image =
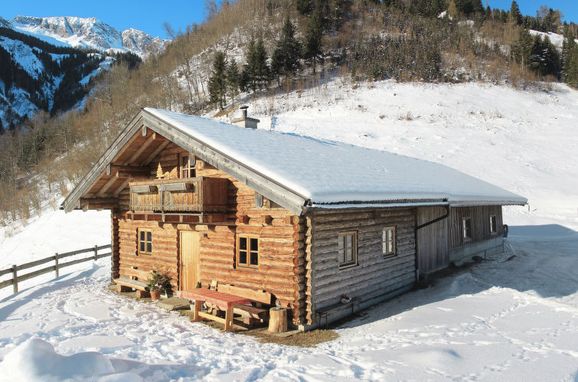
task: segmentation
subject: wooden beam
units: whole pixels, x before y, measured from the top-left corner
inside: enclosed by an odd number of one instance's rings
[[[125,178],[146,177],[150,176],[150,166],[132,166],[126,165],[108,164],[106,171],[106,175],[110,176],[114,176],[118,178]]]
[[[116,198],[128,185],[130,181],[130,177],[129,179],[124,179],[122,183],[113,193],[113,194]]]
[[[142,145],[125,163],[126,164],[131,164],[136,163],[137,159],[147,150],[156,139],[157,138],[156,133],[152,133],[148,138]],[[147,127],[143,127],[144,130]]]
[[[109,189],[118,181],[118,178],[114,176],[112,176],[99,191],[98,190],[97,196],[100,197],[104,196]]]
[[[90,210],[113,209],[118,206],[118,200],[115,198],[80,198],[80,204],[81,208],[85,210]]]
[[[166,141],[159,145],[156,150],[153,151],[142,163],[148,164],[149,163],[158,155],[161,154],[159,153],[167,147],[171,141],[167,140]]]
[[[131,137],[121,146],[117,148],[117,151],[112,159],[112,162],[115,162],[119,160],[126,152],[126,148],[130,147],[130,146],[142,137],[138,133],[138,125],[133,125],[130,130],[134,130],[134,134],[129,136]],[[140,127],[144,126],[141,123]]]

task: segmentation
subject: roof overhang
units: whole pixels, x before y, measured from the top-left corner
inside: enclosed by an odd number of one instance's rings
[[[80,208],[80,200],[118,154],[143,127],[150,129],[211,165],[226,172],[257,192],[294,213],[300,215],[307,202],[306,198],[268,177],[252,169],[235,159],[182,131],[146,110],[142,110],[139,114],[135,116],[118,137],[91,169],[81,180],[66,198],[62,204],[63,209],[67,212]]]

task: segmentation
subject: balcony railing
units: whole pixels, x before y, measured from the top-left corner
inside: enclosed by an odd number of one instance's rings
[[[129,183],[130,189],[130,210],[137,212],[222,212],[227,210],[227,190],[228,180],[219,178],[195,177],[197,178],[177,179],[154,179],[142,181],[137,181]]]

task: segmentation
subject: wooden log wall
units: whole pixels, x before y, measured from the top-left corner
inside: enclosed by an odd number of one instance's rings
[[[303,318],[304,288],[303,250],[304,227],[299,218],[284,208],[258,208],[255,204],[255,192],[247,186],[224,172],[197,159],[197,176],[223,178],[230,180],[229,193],[229,202],[233,211],[230,217],[234,222],[234,228],[227,231],[217,226],[214,231],[209,231],[201,243],[201,278],[204,285],[208,284],[212,280],[254,289],[262,289],[273,294],[281,305],[290,309],[294,323],[299,324]],[[235,265],[235,254],[236,236],[241,234],[259,236],[259,265],[257,269]]]
[[[449,265],[449,240],[448,236],[449,216],[447,218],[418,230],[417,234],[418,242],[417,248],[418,254],[418,269],[421,274],[427,274],[446,267]],[[417,209],[417,225],[425,224],[445,215],[447,210],[443,207],[421,207]]]
[[[392,209],[390,210],[364,210],[316,211],[312,217],[312,272],[313,310],[333,305],[339,303],[342,294],[365,301],[414,284],[415,278],[415,264],[416,260],[415,243],[415,209]],[[338,233],[357,230],[358,242],[358,265],[340,269],[338,258]],[[397,228],[397,252],[395,256],[386,257],[382,256],[382,228],[393,225]]]
[[[130,275],[133,266],[145,271],[156,269],[168,273],[173,281],[174,287],[178,289],[179,265],[179,230],[192,230],[201,231],[200,270],[202,285],[207,286],[211,281],[271,292],[282,306],[289,308],[293,322],[297,324],[304,323],[307,302],[309,297],[306,293],[305,238],[306,222],[283,208],[256,207],[255,202],[255,192],[250,188],[228,174],[197,159],[196,166],[196,176],[219,178],[229,180],[227,200],[230,207],[224,223],[172,224],[129,219],[125,213],[128,209],[130,198],[128,187],[119,194],[119,205],[122,211],[119,218],[120,275]],[[179,157],[188,153],[171,142],[151,164],[151,178],[176,179],[179,173]],[[239,233],[259,237],[259,266],[255,268],[241,266],[236,264],[236,237]],[[153,255],[137,255],[137,228],[151,229],[153,233]]]
[[[119,267],[120,275],[125,276],[130,276],[137,275],[154,270],[167,274],[170,278],[174,289],[178,287],[178,233],[176,225],[159,222],[150,222],[137,220],[133,220],[122,217],[118,219],[119,253]],[[152,230],[152,235],[153,255],[138,254],[138,228]]]
[[[116,211],[112,211],[111,214],[111,275],[112,279],[120,277],[120,265],[119,234],[119,230],[118,215]]]
[[[450,209],[450,221],[449,242],[450,248],[455,248],[472,243],[487,240],[499,236],[503,233],[503,227],[502,206],[478,206],[476,207],[458,207]],[[472,239],[469,241],[464,240],[463,235],[462,219],[469,216],[472,220]],[[490,215],[495,215],[497,219],[497,233],[494,234],[490,233]]]

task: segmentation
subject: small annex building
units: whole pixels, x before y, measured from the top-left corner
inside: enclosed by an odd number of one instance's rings
[[[112,277],[141,278],[144,271],[159,270],[169,275],[174,289],[186,291],[215,281],[271,293],[275,304],[288,308],[291,322],[304,330],[339,319],[353,312],[410,290],[419,278],[465,259],[503,250],[503,232],[502,205],[526,205],[525,198],[440,164],[381,151],[291,134],[232,125],[204,118],[145,107],[127,126],[89,172],[70,193],[63,203],[64,209],[111,209]]]

